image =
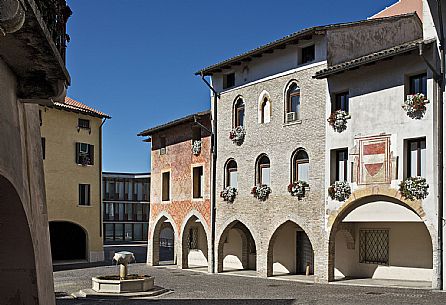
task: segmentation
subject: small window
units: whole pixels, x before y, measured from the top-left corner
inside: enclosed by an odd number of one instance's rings
[[[190,228],[189,233],[189,243],[188,241],[189,249],[192,250],[197,250],[198,248],[198,228]]]
[[[244,126],[245,109],[245,105],[243,100],[240,96],[240,98],[238,98],[234,106],[234,127],[243,126]]]
[[[266,97],[264,97],[261,106],[261,111],[260,115],[261,115],[260,121],[262,124],[267,123],[269,123],[271,118],[271,105],[269,99]]]
[[[374,264],[381,265],[389,265],[389,230],[381,229],[375,229],[373,230],[360,230],[360,245],[359,249],[360,255],[360,263]]]
[[[170,172],[166,172],[162,173],[162,201],[169,201],[170,199]]]
[[[82,165],[94,165],[94,145],[92,145],[85,143],[76,143],[76,163]]]
[[[90,184],[79,184],[79,205],[85,205],[89,206],[90,204]]]
[[[341,93],[335,94],[334,99],[332,103],[332,111],[334,112],[338,110],[342,110],[348,113],[349,111],[349,93],[347,92],[343,92]]]
[[[264,185],[270,185],[270,161],[269,159],[265,154],[258,159],[257,166],[257,184]]]
[[[409,80],[410,85],[409,88],[409,94],[414,94],[421,93],[427,96],[427,74],[425,73],[423,74],[415,75],[410,77]]]
[[[407,173],[407,177],[413,177],[418,176],[425,177],[426,173],[426,138],[418,138],[420,139],[407,140],[407,167],[406,171]]]
[[[311,62],[315,60],[315,45],[313,45],[306,47],[302,48],[301,55],[302,55],[301,64],[303,64]]]
[[[199,167],[194,167],[193,170],[193,198],[203,198],[203,187],[204,185],[203,180],[204,182],[203,167],[201,166]]]
[[[226,186],[230,186],[236,188],[238,187],[237,176],[237,164],[235,160],[231,160],[227,162],[226,169]]]
[[[292,122],[300,119],[300,90],[297,84],[293,83],[289,88],[287,92],[286,105],[286,122]]]
[[[81,128],[86,129],[90,129],[90,120],[84,119],[80,119],[79,117],[78,122],[78,127]]]
[[[201,140],[201,127],[199,126],[192,126],[192,142],[199,141]]]
[[[45,160],[46,152],[46,140],[43,136],[41,139],[42,151],[42,159]]]
[[[347,171],[348,157],[348,153],[347,149],[336,150],[336,181],[347,181]]]
[[[166,144],[166,137],[162,136],[160,138],[160,155],[163,155],[167,153]]]
[[[228,73],[230,74],[225,74],[223,77],[223,89],[227,89],[232,87],[235,86],[235,73]]]
[[[293,171],[292,175],[293,179],[293,182],[296,182],[300,180],[303,181],[308,182],[309,180],[309,158],[307,153],[302,149],[298,149],[293,155],[292,162],[293,160]]]

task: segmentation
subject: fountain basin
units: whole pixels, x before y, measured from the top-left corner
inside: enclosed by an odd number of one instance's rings
[[[141,292],[148,291],[154,288],[154,277],[148,276],[142,276],[134,274],[132,275],[128,275],[126,280],[120,280],[120,276],[101,276],[92,278],[92,289],[97,292],[112,293],[135,292]]]

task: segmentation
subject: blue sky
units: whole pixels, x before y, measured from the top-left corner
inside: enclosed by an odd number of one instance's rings
[[[68,32],[71,37],[67,52],[67,65],[72,78],[72,84],[68,91],[69,96],[111,115],[112,119],[105,123],[103,143],[103,171],[144,172],[150,169],[149,144],[143,143],[137,133],[147,128],[196,112],[210,108],[209,92],[199,77],[193,75],[197,70],[307,27],[311,26],[364,19],[397,1],[385,0],[361,1],[356,0],[270,1],[232,1],[177,0],[173,1],[147,0],[67,0],[74,13],[68,23]]]

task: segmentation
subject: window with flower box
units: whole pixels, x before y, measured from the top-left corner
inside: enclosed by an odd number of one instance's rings
[[[414,75],[409,77],[409,90],[408,94],[413,95],[411,94],[416,94],[421,93],[425,95],[423,96],[427,96],[427,75],[428,74],[424,73],[422,74]]]
[[[349,92],[341,92],[343,93],[339,93],[335,94],[332,103],[332,112],[334,112],[338,110],[341,110],[346,112],[349,113]]]
[[[94,165],[94,145],[92,145],[85,143],[76,143],[76,163],[82,165]]]
[[[426,138],[418,138],[414,139],[407,140],[407,150],[406,154],[407,156],[406,177],[417,177],[415,176],[425,177],[426,173]]]
[[[335,181],[347,181],[347,175],[348,155],[348,150],[346,149],[340,149],[335,151],[336,164],[335,173]]]
[[[261,155],[263,156],[260,156],[257,162],[257,184],[270,186],[270,162],[269,158],[265,155]]]
[[[294,153],[292,159],[292,182],[303,181],[308,182],[309,180],[309,159],[308,155],[305,150],[301,149],[300,149],[295,152]]]
[[[235,160],[231,159],[226,164],[226,173],[225,186],[228,187],[228,186],[236,188],[238,187],[237,176],[237,164]]]
[[[301,98],[300,89],[296,83],[292,83],[289,87],[287,91],[286,99],[286,103],[285,107],[286,111],[285,116],[285,121],[286,123],[293,122],[299,120],[300,120],[300,111],[301,103],[300,96]]]
[[[234,105],[233,122],[233,127],[235,128],[239,126],[244,126],[245,108],[245,104],[242,98],[240,96],[235,103]]]

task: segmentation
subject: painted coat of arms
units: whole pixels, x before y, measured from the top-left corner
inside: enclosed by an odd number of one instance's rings
[[[358,184],[376,184],[391,183],[390,166],[391,155],[390,150],[390,136],[379,136],[377,137],[370,137],[358,139],[359,141],[359,155]]]

